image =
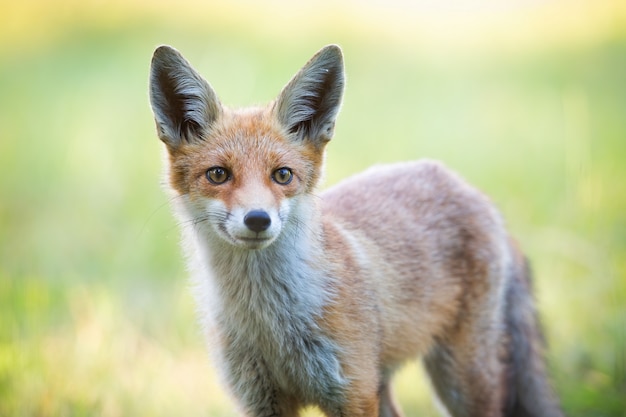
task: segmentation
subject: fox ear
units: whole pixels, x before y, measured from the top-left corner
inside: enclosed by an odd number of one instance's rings
[[[152,58],[149,89],[151,104],[155,119],[159,138],[169,146],[175,148],[183,141],[191,142],[202,139],[221,112],[221,106],[216,94],[210,86],[191,66],[177,50],[167,46],[161,46],[156,49]]]
[[[324,145],[333,135],[335,120],[341,104],[344,86],[344,74],[343,59],[341,49],[335,45],[329,45],[318,52],[294,77],[284,88],[275,103],[274,112],[280,122],[290,134],[295,135],[296,140],[311,140],[318,146]]]

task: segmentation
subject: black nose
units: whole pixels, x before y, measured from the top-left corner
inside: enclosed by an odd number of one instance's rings
[[[271,219],[269,215],[266,211],[262,210],[252,210],[245,215],[244,220],[245,225],[252,231],[259,233],[268,229],[271,223]]]

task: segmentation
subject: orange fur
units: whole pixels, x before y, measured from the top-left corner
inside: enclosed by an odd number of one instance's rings
[[[392,374],[407,360],[422,357],[438,397],[452,416],[558,416],[562,415],[548,385],[541,352],[540,331],[535,316],[525,260],[505,230],[502,219],[488,198],[438,163],[430,161],[410,162],[374,168],[347,180],[320,195],[316,190],[322,171],[325,145],[331,139],[343,89],[343,64],[340,50],[332,45],[316,54],[268,107],[234,111],[222,106],[211,88],[174,49],[162,47],[155,52],[151,77],[151,97],[159,136],[168,149],[170,187],[177,196],[175,207],[182,224],[200,312],[226,383],[246,415],[258,417],[296,416],[302,407],[313,404],[332,417],[401,416],[390,387]]]

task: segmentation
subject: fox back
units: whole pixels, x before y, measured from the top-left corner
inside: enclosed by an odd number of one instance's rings
[[[525,260],[507,233],[498,212],[484,195],[437,162],[419,161],[374,168],[345,181],[323,193],[316,191],[323,171],[324,149],[332,137],[344,87],[343,59],[339,47],[328,46],[316,54],[266,107],[235,110],[223,106],[210,86],[176,50],[163,46],[156,50],[152,61],[150,96],[159,136],[167,148],[169,186],[185,238],[184,250],[190,265],[201,320],[225,383],[246,416],[296,416],[301,408],[313,404],[330,416],[401,416],[389,384],[394,371],[409,359],[422,357],[438,397],[452,416],[561,416],[546,379],[540,331],[535,317]]]

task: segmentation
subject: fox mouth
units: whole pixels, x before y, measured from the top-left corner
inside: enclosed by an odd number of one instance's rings
[[[234,239],[237,245],[245,247],[249,249],[261,249],[267,247],[274,239],[271,237],[260,237],[235,237]]]
[[[217,225],[218,234],[227,242],[234,246],[246,249],[261,249],[268,246],[274,240],[274,236],[268,235],[239,235],[230,232],[225,224],[221,223]]]
[[[237,237],[236,239],[241,241],[250,242],[263,242],[271,240],[271,238],[269,237]]]

